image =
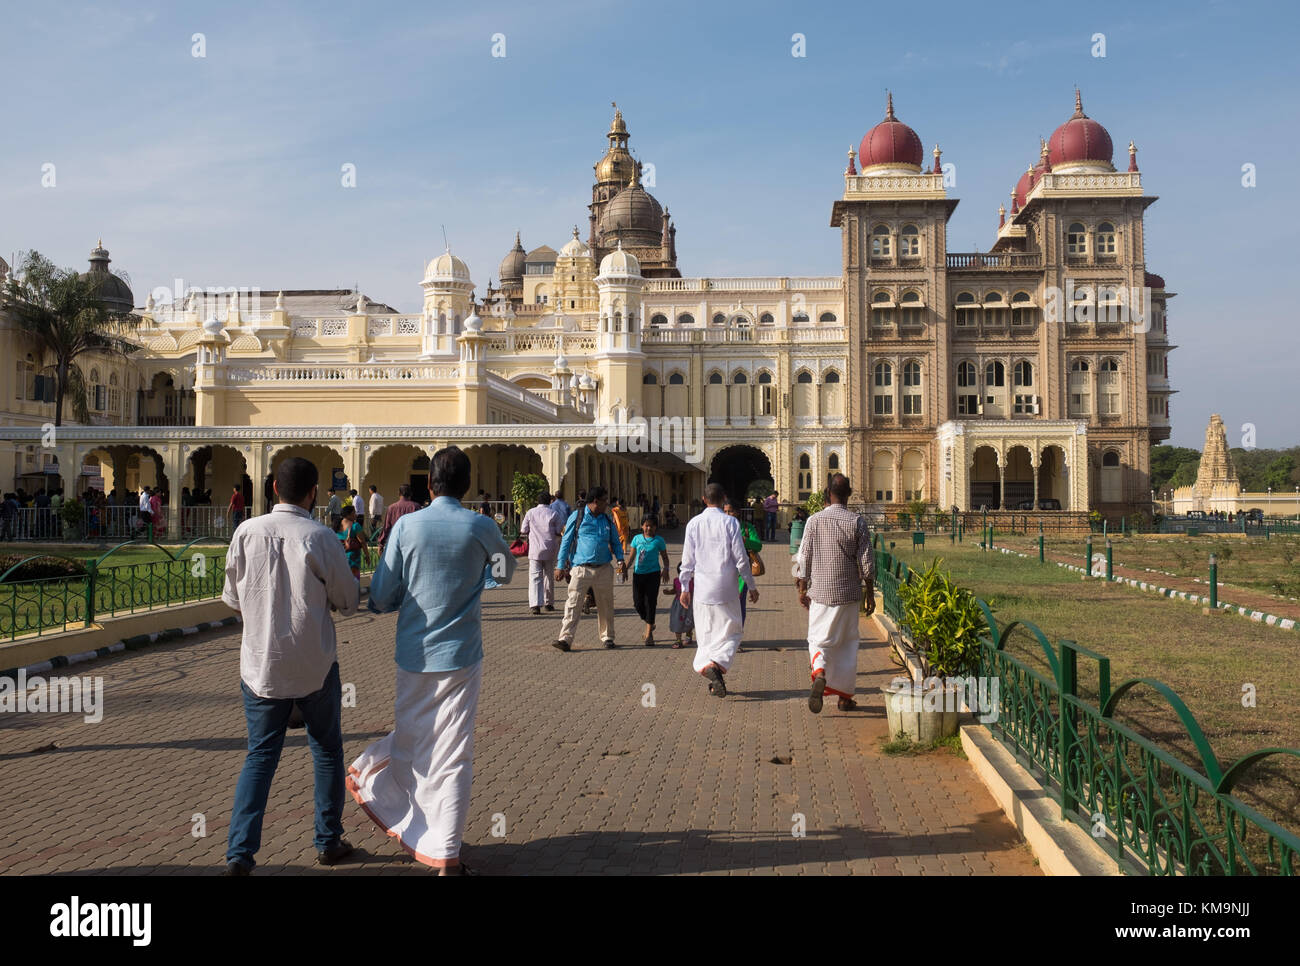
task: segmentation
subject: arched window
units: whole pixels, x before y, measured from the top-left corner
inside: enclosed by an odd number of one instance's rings
[[[1011,315],[1011,325],[1027,325],[1032,324],[1036,321],[1030,295],[1026,292],[1021,291],[1013,294],[1011,301],[1012,308]]]
[[[891,253],[891,241],[889,228],[884,224],[875,226],[872,232],[871,243],[871,251],[872,257],[889,257]]]
[[[1089,363],[1085,360],[1077,359],[1071,365],[1069,380],[1069,410],[1071,416],[1085,416],[1091,413],[1091,379]]]
[[[892,388],[893,372],[891,364],[886,362],[881,362],[876,364],[873,371],[873,413],[877,416],[893,416],[893,393]]]
[[[892,293],[882,290],[874,293],[872,301],[871,321],[873,325],[888,326],[893,324],[893,310]]]
[[[1005,386],[1005,368],[1002,362],[998,361],[990,362],[986,365],[985,380],[985,384],[986,388],[995,387],[1001,387]]]
[[[736,371],[732,377],[732,385],[744,385],[748,383],[747,375],[742,371]]]
[[[692,326],[696,323],[693,315],[686,313],[682,313],[677,319],[679,326]]]
[[[717,325],[723,325],[726,321],[726,316],[722,313],[716,313],[712,318],[712,324]]]
[[[772,383],[772,374],[765,370],[760,372],[757,381],[761,385],[768,385]]]
[[[97,368],[91,368],[89,381],[91,401],[90,409],[100,413],[107,408],[107,388],[101,382],[100,373]]]
[[[668,382],[669,385],[684,385],[684,375],[680,372],[674,372],[670,374]]]
[[[903,390],[902,409],[903,415],[922,415],[921,376],[921,367],[919,362],[914,360],[903,363]]]
[[[713,385],[721,385],[723,382],[723,378],[720,372],[714,371],[708,375],[708,384]]]
[[[900,302],[900,323],[904,326],[916,326],[921,325],[923,320],[920,294],[916,291],[908,291],[903,293]]]
[[[759,325],[769,326],[774,324],[774,316],[770,313],[765,312],[760,315],[759,320]]]
[[[1015,388],[1013,412],[1018,415],[1038,414],[1039,410],[1037,398],[1032,392],[1033,386],[1033,366],[1031,362],[1022,360],[1015,363],[1013,370],[1013,383]]]
[[[826,324],[834,324],[837,322],[837,318],[835,314],[831,312],[823,312],[819,317],[819,322]]]
[[[920,253],[919,231],[915,225],[905,225],[901,232],[899,248],[901,257],[918,257]]]
[[[840,470],[840,463],[839,454],[832,452],[828,458],[828,469],[835,473]]]
[[[793,313],[792,318],[793,323],[797,325],[807,324],[809,321],[809,317],[806,312],[801,309],[798,309]]]
[[[653,314],[650,321],[651,326],[662,326],[667,324],[667,317],[661,314]]]
[[[805,499],[810,495],[812,487],[811,459],[808,453],[801,453],[798,462],[797,485],[800,500]]]
[[[758,373],[757,382],[759,386],[758,416],[770,416],[774,414],[774,400],[775,396],[772,373],[765,370]]]
[[[656,374],[652,372],[648,373],[645,373],[643,377],[643,385],[648,385],[652,386],[658,384],[658,379]]]
[[[996,291],[991,291],[986,294],[984,300],[986,304],[991,303],[1002,303],[1003,297],[1001,293]]]
[[[955,325],[962,327],[975,325],[978,321],[978,304],[973,293],[967,291],[958,293],[955,301],[956,309]]]
[[[806,453],[800,454],[799,463],[799,469],[810,469],[811,465],[810,456]]]
[[[1108,450],[1103,455],[1102,465],[1105,467],[1116,467],[1120,466],[1120,454],[1114,450]]]
[[[806,370],[801,370],[796,377],[796,383],[801,384],[811,384],[813,380],[811,374]]]
[[[1032,387],[1033,383],[1033,367],[1031,362],[1021,360],[1015,364],[1013,374],[1014,385],[1017,387]]]
[[[840,382],[840,375],[837,370],[831,369],[824,374],[823,381],[824,383],[835,384]]]
[[[969,361],[964,361],[958,364],[957,371],[957,386],[960,388],[976,388],[976,373],[974,364]]]
[[[1101,256],[1114,256],[1116,252],[1116,233],[1113,223],[1104,222],[1098,225],[1096,235],[1096,255]]]
[[[1121,411],[1121,380],[1118,363],[1114,358],[1108,358],[1101,362],[1098,378],[1099,415],[1119,415]]]
[[[1067,230],[1066,241],[1068,255],[1079,256],[1087,255],[1087,238],[1085,226],[1081,223],[1076,222],[1071,224]]]

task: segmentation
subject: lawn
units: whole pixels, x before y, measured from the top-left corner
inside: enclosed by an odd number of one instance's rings
[[[1297,634],[1223,613],[1205,615],[1196,605],[1149,594],[1120,584],[1091,579],[1056,566],[978,548],[978,541],[955,545],[933,539],[924,551],[896,538],[895,555],[919,570],[939,556],[957,583],[968,587],[991,604],[1000,627],[1013,620],[1032,621],[1052,641],[1071,639],[1110,658],[1112,687],[1134,677],[1156,678],[1174,689],[1194,714],[1224,767],[1244,754],[1266,747],[1300,748],[1300,678],[1291,671],[1298,647]],[[1199,758],[1179,721],[1151,689],[1136,689],[1123,699],[1118,717],[1199,769]],[[1299,762],[1265,762],[1241,787],[1241,796],[1294,829],[1300,822]],[[1009,647],[1015,655],[1050,674],[1040,647],[1028,632],[1016,631]],[[1081,692],[1096,702],[1096,669],[1080,661]],[[1255,707],[1243,707],[1243,686],[1254,686]]]

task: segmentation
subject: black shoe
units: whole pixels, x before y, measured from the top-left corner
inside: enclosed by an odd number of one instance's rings
[[[723,674],[715,665],[711,665],[702,673],[709,682],[709,689],[710,693],[717,697],[721,698],[726,696],[727,692]]]
[[[606,649],[615,649],[616,645],[615,641],[611,639],[607,639],[603,642]]]
[[[298,705],[295,703],[292,708],[290,716],[287,724],[287,728],[294,729],[305,728],[305,720],[302,712]]]
[[[252,870],[252,866],[240,860],[232,860],[227,863],[225,870],[222,875],[227,877],[244,876],[249,876]]]
[[[544,610],[549,613],[554,612],[555,608],[552,604],[547,604],[549,605],[545,605]]]
[[[813,679],[810,693],[808,701],[808,706],[811,712],[819,714],[823,707],[823,697],[826,685],[824,674],[818,674]]]
[[[571,647],[570,643],[558,638],[552,646],[561,651],[565,652],[569,652]]]
[[[354,847],[345,840],[340,840],[323,850],[318,850],[317,863],[326,866],[332,866],[354,852]]]
[[[540,607],[531,607],[530,610],[533,615],[540,615]]]

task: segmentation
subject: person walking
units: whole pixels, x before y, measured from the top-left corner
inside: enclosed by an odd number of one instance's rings
[[[242,490],[239,484],[234,484],[231,497],[228,506],[228,515],[230,527],[232,534],[238,527],[242,521],[245,507]],[[181,501],[185,502],[184,492]]]
[[[549,507],[557,516],[560,520],[561,526],[564,525],[572,511],[570,507],[559,494],[555,494],[552,502]]]
[[[337,491],[331,491],[331,495],[328,502],[327,511],[331,530],[337,532],[342,513],[342,499]]]
[[[753,581],[749,558],[743,547],[739,520],[724,513],[725,491],[719,483],[709,483],[704,490],[705,510],[687,522],[682,553],[682,567],[679,578],[684,588],[680,596],[683,606],[692,610],[698,648],[693,661],[694,670],[709,680],[709,692],[719,698],[727,694],[724,677],[731,665],[743,634],[741,609],[736,590],[738,580],[744,580],[749,588],[749,602],[756,603],[760,597]]]
[[[827,493],[828,505],[807,520],[796,563],[796,582],[800,603],[808,612],[808,643],[812,681],[808,704],[812,713],[820,713],[825,693],[837,695],[839,711],[854,711],[859,643],[859,611],[874,612],[875,559],[866,520],[846,506],[852,490],[849,479],[842,474],[833,474]]]
[[[657,520],[652,516],[647,516],[642,522],[641,533],[633,537],[625,565],[632,567],[634,607],[646,626],[644,642],[647,646],[655,646],[654,631],[656,620],[657,600],[661,584],[667,583],[670,563],[664,539],[657,535]]]
[[[352,846],[343,839],[344,763],[340,713],[342,696],[332,609],[347,617],[358,610],[359,590],[337,540],[310,517],[318,492],[318,470],[309,460],[293,457],[282,461],[273,484],[280,501],[270,513],[248,521],[234,533],[227,555],[222,600],[242,615],[240,674],[248,736],[248,750],[236,788],[226,851],[227,876],[249,875],[255,865],[267,801],[294,704],[304,717],[315,770],[315,844],[320,864],[332,865],[352,852]]]
[[[779,495],[774,490],[763,502],[763,508],[765,512],[765,539],[773,542],[776,538],[777,512],[779,505]]]
[[[365,499],[360,495],[356,489],[349,490],[349,499],[345,501],[345,505],[352,505],[355,511],[356,521],[364,528],[366,520],[366,510]]]
[[[390,533],[398,520],[407,514],[417,511],[421,508],[411,500],[411,492],[409,484],[400,484],[399,489],[399,498],[396,502],[387,508],[384,518],[384,525],[379,537],[378,543],[381,553],[383,552]]]
[[[429,507],[399,518],[393,526],[370,586],[369,609],[377,613],[398,611],[396,642],[396,684],[393,732],[368,747],[351,765],[347,788],[371,819],[420,863],[439,869],[441,875],[471,874],[460,858],[472,782],[475,721],[482,678],[481,594],[488,571],[500,583],[510,583],[516,564],[496,524],[461,505],[470,483],[471,467],[468,457],[456,446],[437,451],[430,459],[429,486],[434,498]]]
[[[345,552],[353,577],[359,581],[362,556],[367,544],[363,526],[357,518],[354,504],[345,504],[336,534]]]
[[[568,653],[571,649],[583,602],[589,589],[594,593],[599,633],[605,648],[614,648],[613,560],[625,574],[623,551],[614,520],[606,511],[606,490],[599,485],[587,491],[585,503],[572,513],[565,526],[557,560],[556,581],[570,580],[561,630],[553,645],[557,649]]]
[[[681,563],[677,567],[678,578],[674,578],[671,589],[664,590],[665,595],[671,594],[674,598],[669,613],[669,630],[676,636],[671,648],[678,649],[683,647],[683,633],[686,637],[685,644],[689,645],[693,644],[694,625],[692,612],[688,606],[683,603],[681,597],[683,590],[690,590],[680,581]]]
[[[756,553],[762,549],[762,542],[754,525],[740,518],[737,507],[728,499],[724,505],[724,512],[738,521],[741,528],[742,544],[747,556],[752,553]],[[746,607],[747,588],[745,580],[743,576],[738,581],[738,595],[741,613],[741,622],[743,627],[747,616]],[[752,574],[753,558],[750,557]]]
[[[139,493],[138,510],[138,515],[141,529],[147,529],[152,522],[153,518],[149,487],[142,485]]]
[[[628,548],[632,538],[629,516],[621,500],[616,497],[612,501],[611,514],[615,522],[621,544],[624,548]]]
[[[547,492],[538,496],[537,504],[524,515],[519,532],[520,537],[527,539],[529,566],[529,602],[531,613],[537,616],[543,606],[547,612],[554,612],[554,569],[564,525],[555,511],[551,507],[551,496]]]
[[[382,524],[384,517],[384,502],[375,485],[371,484],[369,488],[368,515],[367,522],[372,535]]]

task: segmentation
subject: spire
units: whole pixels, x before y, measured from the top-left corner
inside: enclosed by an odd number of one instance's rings
[[[1045,172],[1051,171],[1050,150],[1048,141],[1040,136],[1040,162]]]
[[[932,172],[934,174],[942,174],[941,163],[941,151],[939,145],[935,144],[933,151],[934,161]]]
[[[998,226],[1000,230],[1005,224],[1006,209],[1004,205],[999,205],[999,222]]]
[[[1081,100],[1081,94],[1080,90],[1076,85],[1075,90],[1075,110],[1073,118],[1081,118],[1086,117],[1083,111]]]
[[[856,175],[857,173],[855,162],[855,158],[856,156],[854,148],[851,146],[848,150],[848,165],[845,172],[846,175]]]
[[[1011,207],[1011,213],[1013,217],[1019,212],[1017,201],[1016,191],[1014,187],[1011,191],[1012,206]]]
[[[1137,150],[1134,142],[1130,141],[1128,149],[1129,153],[1129,163],[1128,172],[1137,172],[1138,170],[1136,155]]]
[[[894,121],[896,120],[892,99],[892,92],[887,90],[887,110],[885,120]]]

